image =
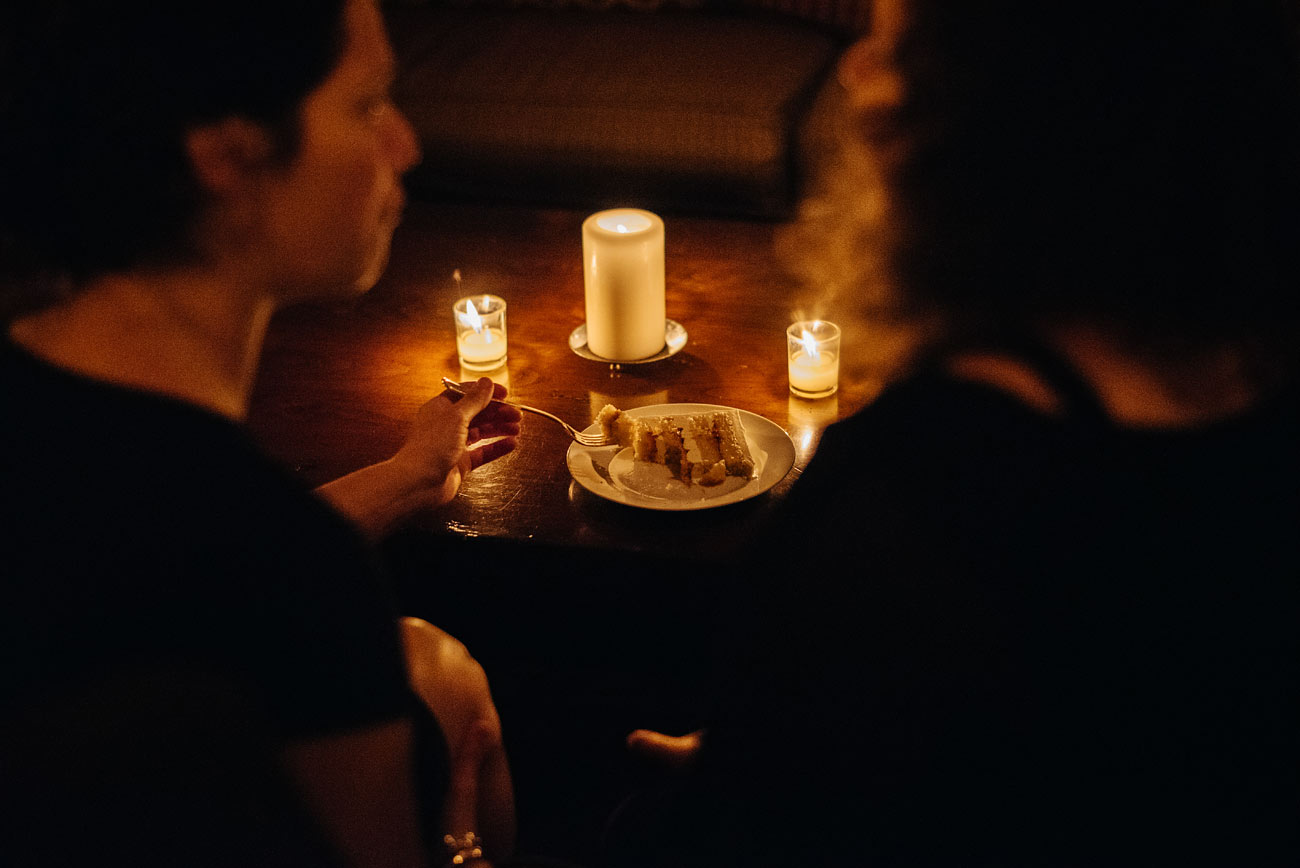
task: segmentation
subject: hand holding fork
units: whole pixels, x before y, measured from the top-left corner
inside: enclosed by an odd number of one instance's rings
[[[536,414],[547,418],[561,425],[573,440],[581,445],[589,447],[597,447],[611,445],[617,441],[606,438],[602,432],[591,434],[580,431],[560,418],[544,410],[494,397],[492,401],[515,407],[520,410]],[[460,395],[465,395],[465,387],[446,377],[442,377],[442,383],[448,390]]]

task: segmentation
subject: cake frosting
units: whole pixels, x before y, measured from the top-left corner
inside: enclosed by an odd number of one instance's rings
[[[754,463],[746,441],[739,411],[727,408],[684,414],[631,416],[607,403],[595,418],[606,438],[616,440],[622,446],[632,448],[634,460],[664,465],[681,481],[688,484],[715,485],[732,476],[748,478],[753,475]]]

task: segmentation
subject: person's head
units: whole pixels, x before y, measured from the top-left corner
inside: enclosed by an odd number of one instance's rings
[[[881,301],[884,309],[958,328],[1004,328],[1074,320],[1103,324],[1153,347],[1271,337],[1294,342],[1296,324],[1289,298],[1300,285],[1300,65],[1294,0],[1207,3],[1167,0],[1082,4],[1013,0],[991,3],[957,3],[940,0],[878,0],[873,34],[846,55],[840,71],[848,102],[847,155],[826,177],[825,195],[809,204],[810,224],[835,240],[820,254],[839,259],[841,291]]]
[[[251,256],[268,257],[268,244],[316,269],[321,280],[362,281],[374,279],[401,202],[397,178],[418,156],[410,129],[386,98],[393,62],[374,0],[199,0],[177,4],[48,0],[5,10],[0,28],[0,110],[5,133],[0,144],[0,227],[12,251],[27,251],[44,268],[82,280],[113,272],[184,265],[214,255],[213,245],[248,240]]]

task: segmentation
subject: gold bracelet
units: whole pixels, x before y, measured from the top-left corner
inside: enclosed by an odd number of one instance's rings
[[[474,860],[483,859],[482,839],[471,830],[459,836],[444,834],[443,841],[450,858],[447,865],[454,866],[462,866]]]

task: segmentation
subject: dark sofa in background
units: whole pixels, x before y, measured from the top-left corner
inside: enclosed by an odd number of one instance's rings
[[[784,219],[791,215],[801,184],[801,140],[816,133],[819,101],[835,86],[834,63],[855,35],[866,30],[864,0],[463,0],[392,0],[384,5],[401,72],[394,95],[416,130],[426,157],[407,179],[414,197],[593,209],[626,203],[666,213]]]

